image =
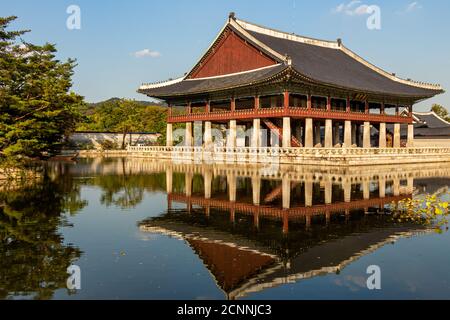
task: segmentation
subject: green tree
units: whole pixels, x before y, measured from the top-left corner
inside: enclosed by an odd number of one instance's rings
[[[63,63],[55,58],[56,50],[55,45],[47,43],[41,46],[26,42],[20,37],[29,31],[7,31],[8,25],[17,18],[15,17],[0,18],[0,148],[3,155],[10,156],[20,155],[32,157],[40,157],[47,153],[56,153],[61,147],[66,136],[75,129],[77,122],[80,118],[79,109],[84,105],[82,97],[70,91],[72,84],[71,79],[76,63],[72,58]]]
[[[441,105],[437,104],[433,104],[432,108],[430,109],[442,118],[447,121],[450,121],[450,117],[448,112],[446,108]]]

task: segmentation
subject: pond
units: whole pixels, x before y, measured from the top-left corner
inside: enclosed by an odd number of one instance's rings
[[[393,210],[399,202],[409,198],[420,199],[432,194],[448,202],[448,189],[450,185],[450,163],[413,166],[354,167],[346,168],[260,165],[201,164],[121,158],[91,158],[72,163],[50,162],[42,179],[19,185],[3,185],[0,191],[0,299],[27,299],[450,299],[450,236],[448,231],[437,232],[433,226],[393,219]],[[67,268],[78,265],[80,288],[67,289]],[[379,266],[379,289],[369,290],[368,283],[370,266]]]

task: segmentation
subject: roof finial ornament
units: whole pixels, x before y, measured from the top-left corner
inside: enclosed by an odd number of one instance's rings
[[[292,64],[292,58],[287,54],[285,54],[285,64],[289,66],[293,65]]]
[[[229,15],[229,19],[232,20],[236,20],[235,12],[230,12]]]
[[[338,46],[341,47],[342,45],[342,39],[340,38],[338,38],[337,41]]]

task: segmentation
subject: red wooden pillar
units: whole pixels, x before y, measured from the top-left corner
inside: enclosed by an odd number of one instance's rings
[[[290,95],[288,91],[286,91],[288,90],[284,91],[284,104],[283,102],[284,109],[287,113],[289,109],[289,101]]]
[[[397,104],[395,110],[396,117],[397,116],[399,116],[399,104]]]
[[[210,101],[207,101],[205,107],[205,111],[206,113],[210,113],[211,110],[210,105]]]
[[[369,112],[369,104],[368,100],[365,100],[365,114],[369,114],[370,110]]]
[[[346,100],[346,112],[350,112],[351,110],[350,99],[349,95]]]
[[[187,114],[191,114],[192,112],[192,105],[190,101],[187,106],[187,111],[186,109]]]
[[[259,95],[256,95],[254,98],[254,107],[255,111],[258,111],[260,107],[260,99]]]
[[[385,102],[381,103],[380,112],[380,114],[384,115],[385,113],[385,103],[383,103]]]
[[[231,112],[235,112],[236,106],[236,101],[234,97],[232,98],[231,99]]]
[[[169,118],[172,117],[172,105],[170,102],[168,105],[168,116]]]
[[[331,111],[331,98],[329,95],[327,98],[327,109],[326,107],[327,111]]]
[[[309,112],[312,108],[312,95],[309,93],[307,96],[307,109]]]
[[[411,117],[412,119],[413,115],[413,106],[411,105],[408,106],[409,117]]]

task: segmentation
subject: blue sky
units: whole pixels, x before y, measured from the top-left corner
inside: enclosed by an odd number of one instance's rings
[[[214,0],[167,0],[163,1],[149,0],[110,1],[92,0],[50,1],[14,0],[0,3],[0,16],[16,15],[20,18],[11,27],[33,30],[24,39],[37,43],[49,42],[57,44],[59,59],[76,58],[78,62],[74,79],[74,91],[84,95],[89,103],[113,97],[123,97],[149,100],[145,96],[137,94],[136,90],[141,83],[158,81],[180,76],[189,70],[210,44],[225,22],[229,12],[234,11],[239,18],[281,30],[307,36],[332,40],[342,38],[345,45],[379,67],[403,77],[426,82],[439,83],[446,89],[450,91],[450,42],[448,38],[450,31],[450,0],[393,0],[350,1],[340,0],[318,1],[284,0]],[[362,5],[378,5],[381,10],[381,30],[369,30],[366,26],[367,14],[360,14]],[[81,30],[70,30],[66,27],[67,7],[73,4],[81,8]],[[428,110],[432,102],[440,103],[450,108],[450,95],[446,93],[419,105],[417,110]]]

